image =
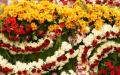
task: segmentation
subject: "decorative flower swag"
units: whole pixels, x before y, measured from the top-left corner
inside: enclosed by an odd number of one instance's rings
[[[1,47],[8,50],[13,54],[24,54],[25,52],[25,54],[37,52],[42,51],[42,49],[49,49],[47,48],[52,47],[53,43],[52,39],[48,38],[50,37],[45,37],[41,39],[38,40],[38,42],[29,42],[31,43],[27,42],[21,42],[23,43],[18,42],[14,41],[16,42],[13,42],[8,39],[3,35],[5,34],[0,33],[0,40],[1,38],[0,47]]]
[[[108,54],[113,52],[115,51],[120,52],[120,44],[118,43],[112,42],[114,41],[107,42],[108,40],[106,39],[117,38],[117,37],[113,35],[116,35],[116,31],[118,35],[119,38],[120,34],[120,33],[119,29],[120,31],[119,27],[118,29],[113,27],[113,30],[112,27],[109,25],[104,25],[103,29],[105,29],[101,31],[97,31],[93,29],[92,32],[93,33],[90,33],[87,37],[83,39],[83,43],[84,41],[86,42],[83,44],[86,44],[82,46],[78,49],[81,49],[78,55],[78,59],[77,74],[79,75],[84,74],[89,75],[96,74],[98,70],[97,68],[98,68],[99,61],[106,57],[107,57]],[[94,53],[92,57],[89,58],[89,55],[90,57],[92,51],[95,47],[96,51],[98,51]],[[96,49],[96,48],[99,43],[103,43],[102,42],[106,43],[104,44],[98,48]]]
[[[52,47],[53,43],[52,38],[51,40],[48,36],[47,39],[45,36],[45,39],[39,39],[39,42],[36,43],[32,42],[34,43],[21,42],[23,43],[16,42],[12,42],[7,39],[4,35],[0,33],[1,36],[0,37],[2,39],[0,45],[0,47],[4,48],[10,51],[11,53],[16,54],[21,54],[22,52],[22,54],[26,53],[24,54],[35,52],[41,51],[41,49]],[[74,44],[78,44],[83,41],[83,42],[86,46],[90,46],[93,45],[94,47],[98,44],[97,43],[101,42],[102,39],[102,42],[106,40],[106,38],[114,38],[119,37],[120,34],[119,27],[117,27],[114,25],[113,27],[109,25],[105,24],[104,24],[101,30],[97,31],[99,30],[93,29],[92,32],[94,34],[90,34],[85,37],[81,36],[78,35],[77,38],[78,38],[76,42],[74,42]]]
[[[72,58],[73,58],[78,55],[79,50],[75,50],[75,51],[73,50],[71,45],[70,44],[66,42],[62,42],[62,46],[59,48],[60,49],[53,54],[55,55],[46,58],[46,61],[41,60],[43,59],[38,59],[37,63],[36,61],[35,61],[28,63],[23,63],[18,61],[17,60],[15,65],[13,65],[10,63],[5,59],[1,56],[0,55],[0,60],[1,70],[2,68],[1,72],[6,73],[13,74],[17,74],[19,75],[24,74],[24,70],[26,74],[43,74],[49,71],[50,70],[56,69],[58,66],[60,70],[68,61],[69,63],[69,59]],[[66,54],[64,53],[67,52]]]

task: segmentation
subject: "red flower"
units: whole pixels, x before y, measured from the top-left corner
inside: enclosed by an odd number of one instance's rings
[[[100,38],[101,40],[101,36],[100,36],[95,37],[99,40]]]
[[[110,70],[110,75],[115,75],[115,71],[113,69],[111,72]]]
[[[18,75],[22,75],[22,71],[18,71],[17,73]]]
[[[56,35],[61,35],[63,32],[59,29],[58,29],[55,31]]]
[[[45,71],[49,70],[52,66],[55,66],[55,62],[51,62],[53,63],[44,64],[42,67],[43,70]]]
[[[74,49],[70,49],[69,52],[71,55],[74,53]]]
[[[34,70],[33,68],[31,72],[33,73],[37,72],[36,71],[35,67]]]
[[[61,28],[64,28],[65,27],[65,23],[63,22],[59,24]]]
[[[16,23],[16,19],[14,17],[10,17],[10,20],[12,24],[15,24]]]
[[[61,0],[64,5],[67,5],[68,1],[69,0]]]
[[[11,28],[14,30],[18,28],[18,24],[11,24]]]
[[[110,37],[110,32],[106,32],[106,36],[107,38]]]
[[[50,42],[47,38],[41,46],[43,48],[47,47],[50,43]]]
[[[117,66],[116,69],[116,75],[120,75],[120,66]]]
[[[67,60],[67,56],[66,58],[65,54],[64,54],[59,57],[57,59],[58,62]]]
[[[40,73],[42,71],[39,69],[38,68],[37,73]]]
[[[109,61],[105,62],[105,63],[110,70],[114,70],[114,67],[110,61]]]
[[[2,72],[5,73],[12,72],[13,69],[11,69],[7,67],[6,67],[2,69]]]
[[[24,70],[23,73],[25,75],[27,75],[27,70]]]
[[[98,46],[97,45],[97,40],[93,40],[92,45],[94,47]]]
[[[40,37],[44,35],[42,34],[46,33],[42,30],[39,30],[37,35]]]
[[[106,74],[106,70],[103,68],[101,69],[100,69],[98,73],[101,74]]]
[[[6,30],[6,27],[2,27],[2,32],[6,32],[7,28]]]
[[[118,48],[115,48],[116,52],[119,52],[120,54],[120,47],[116,47]]]
[[[32,32],[31,26],[29,25],[28,24],[25,28],[25,33],[27,34]]]
[[[20,28],[19,30],[19,34],[25,34],[25,30],[24,32],[23,28]]]
[[[7,28],[7,32],[10,33],[11,31],[11,29],[9,28]]]
[[[15,29],[14,30],[15,34],[19,34],[19,30],[17,28]]]
[[[16,35],[14,38],[15,41],[18,41],[19,39],[19,35]]]

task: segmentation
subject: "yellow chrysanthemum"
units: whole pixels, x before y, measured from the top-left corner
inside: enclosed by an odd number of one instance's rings
[[[33,31],[36,30],[37,30],[38,27],[37,26],[35,23],[32,23],[30,24]]]
[[[97,19],[94,25],[95,25],[95,28],[99,30],[103,25],[103,20],[101,19]]]
[[[61,27],[58,25],[50,25],[48,28],[49,31],[55,31]]]

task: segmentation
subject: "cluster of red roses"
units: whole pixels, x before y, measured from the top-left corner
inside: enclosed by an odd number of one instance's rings
[[[111,61],[109,61],[105,62],[105,63],[108,68],[110,72],[110,75],[120,75],[120,66],[114,66]],[[107,72],[108,71],[103,68],[101,68],[98,73],[101,75],[102,74],[106,74]]]
[[[33,32],[30,24],[25,25],[24,23],[20,22],[18,22],[16,18],[12,17],[11,17],[6,19],[2,28],[2,32],[6,34],[7,34],[7,35],[9,39],[9,40],[13,40],[16,41],[20,40],[20,36],[22,35],[26,35],[24,37],[24,39],[28,41],[33,38],[28,35],[31,34]],[[39,37],[41,37],[44,33],[44,31],[43,30],[39,30],[36,35]]]
[[[9,34],[8,35],[8,38],[11,40],[15,40],[15,41],[19,40],[19,35],[23,35],[26,34],[31,33],[32,30],[31,29],[30,25],[27,25],[25,28],[25,26],[21,24],[21,25],[18,24],[16,18],[12,17],[6,19],[2,28],[2,32],[5,33]]]

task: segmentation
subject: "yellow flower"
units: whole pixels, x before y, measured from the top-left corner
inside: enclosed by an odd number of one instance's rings
[[[49,31],[55,31],[61,27],[58,25],[50,25],[48,28]]]
[[[86,21],[82,20],[78,20],[79,24],[80,27],[84,27],[88,25],[88,23]]]
[[[94,24],[96,29],[99,30],[103,25],[103,20],[101,19],[97,19],[95,23]]]
[[[71,29],[75,29],[75,24],[71,22],[67,22],[65,23],[66,27],[66,28]]]
[[[90,15],[89,21],[91,22],[96,20],[97,18],[97,14],[94,13]]]
[[[82,29],[81,27],[81,32],[85,33],[89,31],[84,27]]]
[[[32,23],[30,24],[33,31],[36,30],[37,30],[38,27],[37,26],[35,23]]]
[[[120,27],[120,20],[119,20],[115,22],[115,25],[119,27]]]

